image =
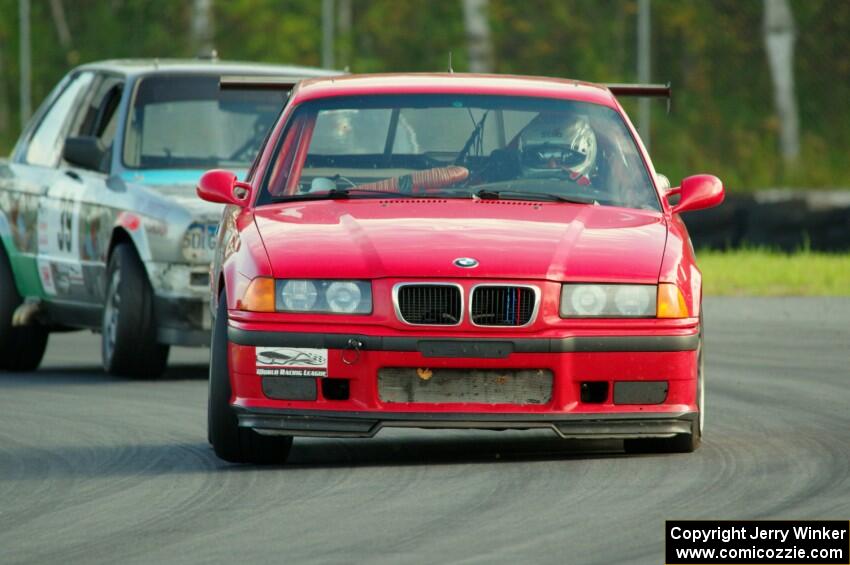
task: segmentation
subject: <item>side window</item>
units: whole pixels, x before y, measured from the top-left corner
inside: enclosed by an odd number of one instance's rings
[[[106,76],[97,85],[85,108],[77,118],[76,123],[71,130],[71,135],[75,135],[98,138],[105,152],[103,162],[100,168],[102,172],[107,172],[118,120],[118,114],[117,110],[120,103],[123,86],[123,80],[110,76]]]
[[[117,127],[118,117],[118,108],[121,96],[121,91],[120,87],[116,87],[105,97],[97,128],[94,135],[99,138],[105,147],[109,150],[111,150],[114,140]]]
[[[92,81],[94,73],[84,72],[74,77],[57,98],[43,117],[29,141],[24,158],[27,163],[46,166],[54,166],[58,161],[63,145],[66,127],[72,117],[76,112],[80,98]]]

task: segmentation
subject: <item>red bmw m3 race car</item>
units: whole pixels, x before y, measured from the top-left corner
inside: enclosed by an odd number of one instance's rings
[[[288,456],[293,436],[372,437],[384,427],[513,429],[548,429],[562,437],[623,439],[626,450],[690,452],[700,445],[703,413],[701,278],[681,213],[718,205],[725,195],[721,181],[710,175],[690,176],[674,189],[657,172],[615,94],[653,94],[653,88],[599,85],[559,79],[453,74],[402,74],[321,78],[298,82],[244,182],[223,169],[206,172],[196,191],[205,200],[226,203],[211,278],[213,317],[209,405],[209,439],[219,457],[232,462],[281,462]]]

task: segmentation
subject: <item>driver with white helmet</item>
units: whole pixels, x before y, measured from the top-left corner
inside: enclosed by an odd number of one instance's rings
[[[521,132],[519,143],[523,178],[542,178],[563,177],[584,186],[590,185],[590,175],[595,167],[598,148],[596,136],[587,118],[581,115],[565,114],[540,114]]]

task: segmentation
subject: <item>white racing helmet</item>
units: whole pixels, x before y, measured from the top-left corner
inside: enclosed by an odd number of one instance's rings
[[[574,180],[587,180],[596,162],[597,150],[597,138],[586,116],[566,114],[540,114],[521,133],[519,143],[523,173],[525,177],[551,176],[555,169],[566,173]]]

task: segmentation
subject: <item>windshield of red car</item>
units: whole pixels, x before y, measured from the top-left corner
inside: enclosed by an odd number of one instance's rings
[[[655,210],[661,209],[646,166],[622,117],[615,109],[595,104],[559,99],[474,95],[373,95],[318,100],[300,104],[290,117],[258,204],[294,199],[324,198],[345,193],[347,197],[398,197],[431,196],[467,198],[483,194],[509,194],[514,198],[546,195],[610,205]]]
[[[206,75],[174,75],[170,74],[142,78],[136,90],[128,118],[123,147],[123,165],[130,169],[172,169],[247,168],[259,150],[269,129],[273,125],[285,102],[284,93],[273,91],[241,90],[220,90],[218,76]]]

